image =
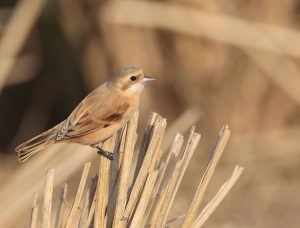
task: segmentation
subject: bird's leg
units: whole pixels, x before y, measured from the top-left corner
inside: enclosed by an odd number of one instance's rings
[[[114,160],[115,156],[114,157],[114,153],[103,150],[102,148],[97,146],[96,148],[98,149],[98,153],[97,151],[98,154],[103,156],[110,160]]]

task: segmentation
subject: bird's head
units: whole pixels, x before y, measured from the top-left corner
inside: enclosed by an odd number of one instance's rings
[[[144,88],[144,84],[149,81],[155,80],[155,79],[149,76],[145,76],[143,71],[140,69],[133,67],[127,67],[129,68],[124,68],[117,72],[112,78],[109,82],[109,86],[112,86],[128,94],[128,95],[136,93],[140,93],[143,89]]]

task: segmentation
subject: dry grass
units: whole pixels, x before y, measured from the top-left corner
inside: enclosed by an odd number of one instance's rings
[[[230,136],[230,130],[227,125],[221,129],[204,174],[186,215],[169,220],[169,214],[179,187],[197,146],[200,140],[200,136],[193,126],[191,130],[184,149],[183,147],[184,141],[180,133],[176,136],[169,152],[160,150],[166,128],[166,119],[155,113],[151,113],[139,152],[140,157],[133,166],[133,154],[137,137],[136,131],[137,129],[138,115],[137,113],[124,130],[103,143],[102,148],[117,153],[117,157],[113,162],[101,156],[99,160],[99,169],[96,177],[92,178],[88,185],[86,185],[91,163],[85,164],[81,179],[75,197],[67,215],[65,208],[68,184],[63,185],[56,211],[55,227],[111,227],[164,227],[179,219],[184,219],[182,227],[199,227],[206,221],[223,199],[239,177],[243,169],[237,167],[228,181],[222,185],[216,196],[212,200],[200,213],[199,210],[209,183]],[[50,227],[54,174],[54,169],[50,169],[46,174],[42,215],[42,227]],[[38,211],[37,195],[35,193],[30,223],[32,227],[36,227]],[[195,177],[195,181],[199,178]]]

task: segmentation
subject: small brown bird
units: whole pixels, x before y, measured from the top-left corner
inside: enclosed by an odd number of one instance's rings
[[[103,84],[93,91],[83,99],[66,120],[48,130],[16,147],[19,162],[23,162],[46,147],[52,144],[62,142],[72,142],[87,145],[98,149],[100,154],[112,160],[114,154],[103,150],[97,145],[107,139],[124,126],[129,120],[138,107],[141,94],[144,87],[144,83],[154,79],[148,76],[145,76],[142,70],[133,67],[129,67],[121,70],[114,75],[110,81]]]

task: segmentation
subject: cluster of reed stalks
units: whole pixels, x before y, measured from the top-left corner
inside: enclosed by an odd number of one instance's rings
[[[67,201],[68,191],[68,183],[63,184],[59,196],[59,202],[56,209],[56,213],[52,215],[52,201],[55,173],[55,169],[50,169],[46,175],[42,207],[38,202],[37,192],[34,197],[30,221],[30,227],[37,227],[40,221],[43,228],[50,227],[50,223],[55,223],[55,227],[164,227],[178,220],[182,220],[182,227],[200,227],[213,212],[237,180],[244,169],[237,166],[232,175],[221,187],[214,198],[199,212],[200,207],[204,197],[205,192],[230,136],[230,130],[227,125],[221,129],[206,169],[202,177],[195,176],[195,181],[199,181],[199,185],[189,208],[186,213],[175,218],[169,218],[169,214],[177,192],[193,154],[201,138],[200,134],[195,131],[195,126],[191,129],[186,144],[182,135],[177,134],[169,151],[161,151],[161,145],[166,127],[166,119],[155,113],[151,114],[139,151],[135,166],[133,162],[133,155],[137,138],[138,112],[134,117],[123,130],[102,144],[103,150],[112,151],[117,154],[115,160],[111,161],[101,155],[99,159],[99,167],[97,175],[89,180],[90,162],[85,164],[77,191],[71,207]],[[39,211],[41,207],[41,219],[39,219]]]

